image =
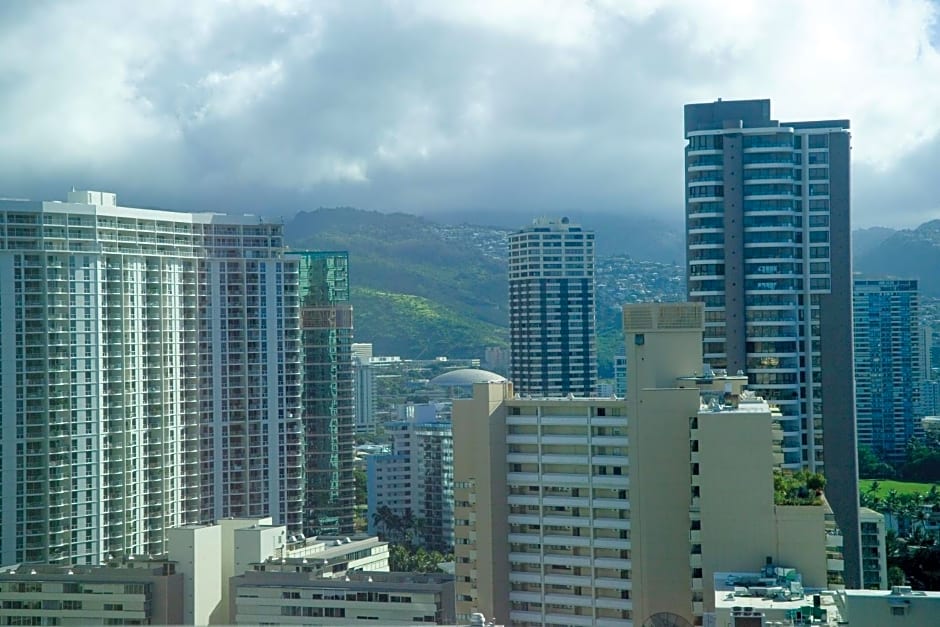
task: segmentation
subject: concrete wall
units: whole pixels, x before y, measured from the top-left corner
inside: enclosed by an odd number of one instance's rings
[[[272,525],[274,520],[270,517],[263,518],[232,518],[222,519],[218,521],[221,531],[221,563],[222,595],[219,612],[213,617],[220,624],[226,624],[230,622],[229,609],[230,604],[228,596],[229,592],[228,580],[236,574],[234,565],[235,557],[235,544],[234,533],[236,529],[257,525]]]
[[[775,506],[776,544],[775,562],[797,570],[803,575],[803,586],[813,588],[827,588],[827,570],[825,515],[826,509],[822,506]]]
[[[177,563],[177,571],[183,574],[185,578],[183,597],[183,622],[187,624],[200,625],[208,624],[221,613],[222,591],[222,580],[221,555],[222,547],[220,526],[215,525],[181,527],[168,530],[169,559]]]
[[[506,409],[503,401],[514,396],[512,383],[475,384],[473,398],[455,401],[453,406],[452,421],[455,446],[454,457],[455,495],[465,495],[475,503],[471,509],[476,514],[466,535],[458,522],[458,538],[467,535],[468,545],[457,545],[457,614],[465,613],[466,605],[461,605],[461,595],[476,593],[476,611],[507,625],[509,620],[508,506],[506,480],[507,469],[506,454]],[[472,552],[471,564],[460,564],[459,557]],[[470,483],[474,487],[468,492],[456,486]],[[471,582],[461,582],[461,576],[471,576]]]
[[[703,412],[698,415],[699,473],[697,479],[700,486],[701,535],[705,611],[711,611],[714,600],[714,573],[724,571],[748,572],[761,566],[775,544],[773,471],[774,463],[772,444],[771,416],[768,412]]]
[[[827,494],[844,537],[845,579],[847,587],[857,588],[861,586],[861,560],[857,463],[853,345],[851,227],[850,220],[850,150],[848,133],[829,133],[830,171],[830,233],[831,293],[820,295],[820,327],[821,349],[820,358],[823,398],[823,441],[825,472],[828,487]]]
[[[842,596],[845,600],[845,609],[843,618],[847,618],[850,627],[885,627],[891,625],[903,625],[903,627],[936,627],[940,618],[940,593],[893,595],[888,592],[847,591]],[[902,616],[893,615],[894,607],[904,612]]]
[[[234,568],[233,575],[240,575],[251,568],[251,564],[264,561],[270,557],[274,556],[277,551],[285,547],[287,539],[286,526],[251,526],[234,530]]]
[[[689,419],[699,411],[699,395],[696,389],[628,390],[628,400],[638,409],[630,414],[628,424],[630,467],[630,487],[634,624],[640,624],[653,614],[660,612],[673,612],[692,622],[690,563],[690,487],[691,481]]]

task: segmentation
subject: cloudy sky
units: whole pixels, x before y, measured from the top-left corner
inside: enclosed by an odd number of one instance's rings
[[[771,98],[776,119],[851,118],[853,135],[855,225],[912,226],[940,215],[940,31],[937,5],[925,0],[778,1],[626,0],[462,0],[220,1],[25,0],[0,3],[0,196],[57,199],[71,186],[117,191],[121,204],[182,209],[281,213],[336,205],[427,214],[462,210],[515,211],[527,215],[575,210],[650,214],[682,219],[682,104],[725,98]]]

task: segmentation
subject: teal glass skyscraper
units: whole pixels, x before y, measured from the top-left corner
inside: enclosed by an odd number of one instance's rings
[[[302,411],[306,448],[306,494],[304,510],[304,532],[309,535],[346,534],[353,532],[354,506],[354,485],[353,466],[355,423],[354,410],[354,379],[351,350],[353,335],[353,315],[349,295],[348,252],[296,252],[287,256],[299,260],[299,284],[302,378]]]

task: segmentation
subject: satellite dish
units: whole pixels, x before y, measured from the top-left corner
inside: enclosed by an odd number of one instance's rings
[[[678,615],[668,612],[660,612],[650,616],[642,625],[642,627],[693,627],[691,623],[682,617]]]

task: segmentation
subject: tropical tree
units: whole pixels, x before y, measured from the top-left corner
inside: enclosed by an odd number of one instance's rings
[[[888,586],[895,586],[906,585],[907,580],[904,571],[898,566],[892,566],[887,570]]]
[[[896,516],[899,505],[899,495],[896,489],[891,489],[885,496],[882,503],[883,510],[882,511],[886,518],[886,524],[889,529],[898,529],[898,521]]]
[[[373,515],[373,521],[376,527],[381,530],[380,535],[391,542],[401,542],[403,534],[403,523],[402,518],[386,505],[381,505]]]

